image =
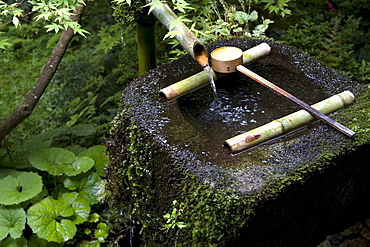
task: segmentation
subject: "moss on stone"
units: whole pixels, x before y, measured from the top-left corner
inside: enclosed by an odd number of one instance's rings
[[[365,91],[361,96],[357,98],[355,103],[350,107],[346,108],[340,115],[340,119],[348,123],[350,128],[356,132],[356,135],[354,136],[356,147],[365,144],[370,143],[370,85],[367,85]]]
[[[146,3],[146,1],[132,1],[130,5],[126,3],[122,3],[116,4],[112,1],[110,1],[112,4],[113,12],[113,16],[117,21],[125,23],[130,22],[134,22],[147,15],[143,10]]]

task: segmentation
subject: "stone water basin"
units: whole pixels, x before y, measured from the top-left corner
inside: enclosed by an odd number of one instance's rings
[[[330,233],[345,226],[352,220],[365,218],[369,211],[366,202],[370,185],[364,183],[370,172],[364,162],[368,146],[355,147],[354,141],[323,123],[317,121],[286,135],[235,155],[223,145],[223,140],[299,110],[297,106],[237,72],[226,76],[216,82],[220,103],[212,104],[213,94],[210,85],[168,102],[158,95],[159,90],[200,71],[200,67],[188,55],[176,61],[161,66],[134,80],[125,91],[122,101],[122,108],[115,120],[115,129],[108,146],[114,161],[108,168],[110,181],[127,181],[118,190],[123,206],[126,200],[137,206],[135,217],[147,226],[143,232],[144,242],[160,246],[212,246],[316,246]],[[356,97],[362,94],[364,88],[295,48],[273,42],[247,39],[236,39],[216,43],[208,47],[209,51],[224,46],[234,46],[245,50],[264,42],[271,46],[271,52],[268,56],[253,63],[248,68],[309,104],[315,103],[349,89]],[[162,216],[178,206],[174,200],[181,204],[181,222],[185,222],[187,226],[183,228],[174,227],[165,232],[160,229],[164,222]],[[131,173],[117,172],[131,169],[142,172]],[[335,119],[343,110],[329,115]]]

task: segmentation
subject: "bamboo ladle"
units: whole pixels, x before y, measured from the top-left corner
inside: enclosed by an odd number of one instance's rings
[[[315,117],[321,120],[349,137],[355,136],[355,132],[346,127],[320,112],[308,104],[289,93],[270,82],[257,74],[248,69],[242,65],[242,50],[238,48],[234,47],[222,47],[215,50],[211,53],[212,63],[212,68],[216,71],[222,73],[229,73],[233,72],[238,71],[249,77],[257,82],[291,101],[295,103]]]

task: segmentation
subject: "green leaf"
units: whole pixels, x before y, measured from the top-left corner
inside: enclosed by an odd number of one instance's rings
[[[4,156],[8,153],[7,152],[5,149],[0,149],[0,157]]]
[[[247,22],[248,22],[249,18],[249,15],[246,13],[242,11],[236,11],[233,18],[237,21],[238,21],[239,24],[243,24]]]
[[[15,239],[21,237],[23,231],[25,227],[26,221],[26,216],[25,211],[21,208],[12,208],[0,207],[0,240],[2,240],[8,236],[8,234],[13,238]]]
[[[0,178],[4,178],[10,175],[14,177],[15,177],[24,172],[22,172],[12,169],[0,169]]]
[[[31,139],[26,141],[23,145],[23,149],[29,151],[27,152],[31,152],[37,150],[46,148],[51,146],[52,142],[52,140],[41,140],[33,139],[33,138]]]
[[[5,247],[23,247],[27,246],[27,240],[24,236],[20,236],[22,237],[15,239],[11,237],[9,237],[3,241],[0,242],[0,246]]]
[[[14,25],[16,28],[20,25],[19,20],[16,16],[13,16],[13,17],[12,21]]]
[[[82,125],[77,125],[70,128],[71,130],[72,135],[81,136],[88,136],[93,134],[98,130],[91,124],[80,124]]]
[[[63,245],[64,244],[60,244],[53,242],[49,242],[43,239],[39,238],[36,234],[32,234],[30,240],[28,242],[28,247],[62,247]]]
[[[64,173],[69,176],[73,176],[86,172],[91,169],[94,165],[94,160],[91,158],[84,156],[82,157],[77,157],[71,165],[66,168],[69,168],[65,170]]]
[[[156,8],[161,8],[159,9],[163,10],[164,6],[162,2],[163,1],[157,0],[153,0],[151,1],[143,7],[147,7],[150,6],[148,13],[149,14]]]
[[[72,146],[68,146],[64,148],[67,149],[67,150],[72,152],[76,155],[85,150],[86,150],[86,148],[79,145],[70,145]]]
[[[42,191],[42,178],[38,174],[31,172],[24,172],[20,174],[13,176],[8,176],[0,180],[0,204],[8,205],[12,205],[20,203],[28,200],[35,196]]]
[[[75,155],[71,152],[63,148],[59,148],[51,147],[52,148],[47,148],[33,152],[28,155],[29,162],[36,168],[40,170],[45,171],[52,175],[62,175],[64,172],[72,170],[68,165],[75,161]]]
[[[61,30],[65,29],[62,27],[64,26],[59,25],[61,24],[51,23],[53,24],[47,25],[44,27],[47,28],[47,32],[51,31],[55,31],[55,33],[58,33],[60,29]]]
[[[8,39],[2,39],[1,37],[0,42],[0,49],[6,50],[4,49],[6,49],[6,46],[11,46],[11,43],[8,42]]]
[[[98,222],[99,218],[100,218],[99,214],[95,213],[94,213],[90,215],[88,219],[88,222]]]
[[[109,163],[109,159],[106,152],[107,148],[105,146],[101,145],[96,145],[89,148],[78,154],[78,157],[86,156],[91,158],[95,161],[95,165],[94,165],[99,176],[103,176],[105,173],[105,169],[108,163]]]
[[[76,202],[76,199],[78,195],[77,193],[64,193],[60,199],[56,200],[50,197],[46,198],[30,207],[27,212],[27,221],[33,232],[37,234],[41,238],[50,241],[61,243],[73,238],[76,233],[76,228],[75,223],[67,217],[75,216],[75,210],[72,205]]]
[[[69,177],[64,180],[64,186],[70,190],[74,190],[80,193],[80,197],[84,199],[90,203],[90,204],[94,204],[98,202],[98,192],[101,188],[102,180],[98,174],[93,172],[89,172],[87,173],[72,177]]]
[[[74,209],[74,216],[71,218],[74,224],[75,223],[76,225],[87,221],[89,218],[91,209],[89,204],[90,203],[85,200],[79,197],[78,196],[72,204],[72,208]]]
[[[248,20],[250,21],[254,21],[258,19],[258,12],[254,10],[253,12],[252,10],[252,12],[249,16]]]
[[[167,32],[163,39],[164,40],[168,38],[174,38],[176,35],[180,37],[181,39],[182,35],[182,32],[180,31],[171,31]]]
[[[104,239],[108,237],[109,233],[109,229],[110,229],[108,225],[105,223],[99,223],[98,225],[98,229],[94,231],[94,235],[96,239],[97,238],[100,242],[104,242]]]

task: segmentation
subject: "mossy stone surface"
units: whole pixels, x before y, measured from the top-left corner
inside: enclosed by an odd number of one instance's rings
[[[252,66],[279,66],[281,73],[297,73],[310,79],[312,83],[306,88],[307,100],[316,93],[325,98],[346,90],[352,91],[358,99],[354,104],[329,116],[358,131],[353,139],[347,137],[323,123],[317,122],[288,136],[236,155],[231,155],[218,139],[207,133],[203,133],[183,116],[181,99],[167,102],[157,95],[160,89],[202,70],[190,56],[186,56],[172,63],[160,66],[133,81],[123,94],[121,110],[114,120],[112,133],[108,146],[112,160],[107,170],[108,187],[116,206],[120,207],[142,225],[143,238],[147,245],[160,246],[316,246],[328,235],[370,214],[368,204],[370,185],[367,181],[370,174],[367,158],[369,150],[369,116],[369,90],[319,62],[296,48],[265,40],[271,47],[271,54]],[[261,40],[237,39],[218,42],[208,47],[209,51],[222,46],[235,46],[245,50],[262,42]],[[172,212],[174,207],[179,213],[176,221],[185,223],[186,227],[180,229],[176,226],[160,229],[167,224],[162,215]],[[289,105],[283,109],[278,114],[293,110]],[[286,87],[296,87],[287,83]],[[175,200],[179,202],[175,205],[171,204]]]

